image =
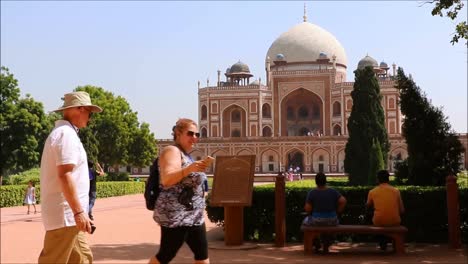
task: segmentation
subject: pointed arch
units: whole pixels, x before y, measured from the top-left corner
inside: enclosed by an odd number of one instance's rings
[[[260,153],[261,167],[261,172],[276,172],[280,171],[280,169],[279,164],[280,166],[279,154],[276,150],[269,148]]]
[[[313,172],[323,172],[325,173],[330,172],[330,163],[331,157],[329,151],[323,148],[317,148],[312,154],[312,164]]]
[[[207,107],[206,105],[202,105],[201,110],[201,120],[207,120]]]
[[[271,137],[272,135],[272,130],[270,126],[264,126],[262,130],[262,136],[265,137]]]
[[[230,155],[229,151],[224,149],[217,149],[215,150],[214,150],[210,156],[214,157],[221,156],[226,156]]]
[[[207,138],[207,131],[206,127],[202,127],[201,130],[201,137],[203,138]]]
[[[246,133],[247,129],[247,111],[243,108],[236,104],[232,104],[224,109],[222,113],[223,118],[222,129],[222,136],[227,137],[244,137],[248,134]]]
[[[292,168],[294,169],[298,167],[300,168],[300,171],[304,171],[304,163],[305,165],[304,158],[305,155],[303,151],[295,147],[293,148],[292,148],[286,152],[285,161],[285,165],[286,169]]]
[[[270,104],[266,103],[264,103],[262,107],[262,118],[271,118],[271,108]]]
[[[337,101],[336,100],[333,104],[333,116],[337,117],[340,116],[341,116],[341,103]]]
[[[308,130],[306,133],[310,131],[322,131],[323,129],[324,118],[323,114],[324,104],[319,95],[303,88],[297,88],[289,93],[281,100],[280,109],[280,119],[281,128],[280,126],[281,135],[292,136],[298,136],[304,133],[304,128]]]
[[[338,136],[342,134],[341,127],[339,124],[335,124],[337,125],[334,125],[333,130],[333,135],[334,135]]]
[[[338,151],[337,158],[338,172],[345,172],[344,168],[345,152],[345,148],[343,148]]]
[[[255,153],[250,149],[244,148],[246,149],[242,149],[238,151],[237,151],[236,155],[255,155]]]
[[[388,155],[388,161],[389,171],[393,172],[394,171],[397,164],[407,159],[408,155],[407,150],[401,147],[397,147],[394,149],[390,150],[390,155]]]

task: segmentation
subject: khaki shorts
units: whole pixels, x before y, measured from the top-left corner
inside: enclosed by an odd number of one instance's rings
[[[93,256],[89,246],[86,240],[85,233],[79,231],[75,226],[71,226],[45,232],[44,245],[38,260],[38,263],[91,263],[93,262]]]

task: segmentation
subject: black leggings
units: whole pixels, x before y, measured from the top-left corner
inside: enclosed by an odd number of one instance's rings
[[[171,228],[161,226],[161,239],[159,251],[156,255],[156,257],[161,264],[165,264],[170,262],[175,256],[178,251],[184,242],[186,242],[194,254],[195,260],[204,260],[208,258],[208,248],[206,234],[206,227],[204,222],[202,225],[196,226],[186,226]]]

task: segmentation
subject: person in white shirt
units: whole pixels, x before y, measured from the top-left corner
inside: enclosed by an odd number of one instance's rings
[[[53,112],[62,112],[64,119],[56,121],[55,127],[49,135],[45,143],[42,155],[40,172],[42,221],[46,231],[43,248],[38,259],[38,263],[93,263],[93,256],[85,237],[85,232],[91,233],[93,223],[88,216],[89,197],[88,199],[89,183],[87,156],[77,133],[79,129],[87,126],[92,114],[103,111],[100,107],[92,104],[88,93],[80,91],[65,94],[63,106]]]

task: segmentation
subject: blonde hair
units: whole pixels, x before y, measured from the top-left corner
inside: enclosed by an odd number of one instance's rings
[[[173,131],[172,133],[174,141],[176,140],[177,136],[177,132],[182,132],[186,129],[191,125],[193,125],[197,126],[197,123],[194,121],[190,119],[186,118],[179,118],[179,120],[177,121],[175,126],[173,126],[172,131]]]

